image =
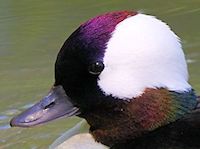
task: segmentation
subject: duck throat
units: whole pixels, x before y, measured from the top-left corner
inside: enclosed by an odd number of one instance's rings
[[[131,100],[127,101],[122,100],[110,99],[102,100],[104,101],[92,110],[86,117],[86,119],[90,125],[90,131],[91,133],[97,141],[111,147],[116,144],[127,142],[129,140],[133,140],[158,128],[164,126],[177,120],[181,118],[195,108],[197,103],[195,94],[192,90],[187,92],[182,93],[172,92],[165,89],[146,89],[143,95]]]

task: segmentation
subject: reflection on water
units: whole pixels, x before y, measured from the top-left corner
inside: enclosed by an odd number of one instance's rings
[[[9,120],[14,116],[30,106],[41,98],[46,93],[53,83],[53,68],[56,55],[63,42],[70,34],[81,23],[89,18],[102,13],[115,10],[139,10],[143,12],[155,15],[168,23],[177,34],[181,37],[189,66],[190,78],[190,82],[200,95],[200,68],[200,34],[199,30],[200,22],[200,1],[196,0],[190,1],[186,0],[162,1],[157,0],[145,1],[112,0],[108,1],[104,0],[98,1],[87,0],[83,1],[78,0],[76,1],[68,0],[52,1],[54,0],[44,1],[40,0],[30,1],[23,0],[19,1],[9,0],[11,1],[0,0],[0,65],[0,93],[1,97],[0,102],[0,148],[17,148],[30,148],[34,149],[39,148],[46,148],[54,140],[67,129],[71,127],[81,119],[77,118],[65,119],[55,121],[43,126],[38,126],[34,128],[25,129],[19,128],[10,128],[9,124]]]

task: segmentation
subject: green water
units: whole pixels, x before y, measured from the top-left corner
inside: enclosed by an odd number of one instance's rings
[[[15,115],[19,113],[40,99],[44,95],[45,95],[53,83],[54,79],[54,63],[57,53],[65,39],[84,21],[94,16],[105,12],[117,10],[138,10],[150,14],[155,15],[169,24],[172,28],[182,39],[183,46],[185,51],[188,63],[190,76],[190,82],[196,90],[197,93],[200,94],[200,10],[200,0],[175,0],[171,1],[153,0],[150,1],[146,0],[103,0],[99,1],[85,0],[61,0],[57,1],[53,0],[48,0],[44,1],[40,0],[0,0],[0,148],[6,149],[25,148],[37,149],[40,148],[47,148],[49,144],[59,136],[66,130],[71,127],[80,120],[79,118],[62,119],[49,123],[45,125],[27,129],[9,127],[9,120]]]

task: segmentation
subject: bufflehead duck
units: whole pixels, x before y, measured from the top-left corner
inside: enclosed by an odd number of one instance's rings
[[[44,123],[62,116],[78,116],[84,118],[90,126],[90,133],[96,141],[115,149],[119,148],[150,149],[172,148],[181,149],[200,148],[200,135],[198,101],[194,91],[188,81],[188,75],[187,66],[179,37],[170,29],[168,25],[153,16],[147,15],[132,11],[119,11],[101,15],[90,20],[84,23],[75,31],[70,36],[65,42],[58,54],[55,66],[55,82],[49,93],[39,102],[21,114],[15,117],[11,121],[11,126],[28,127]]]

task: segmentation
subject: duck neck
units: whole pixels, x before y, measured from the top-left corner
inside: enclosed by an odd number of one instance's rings
[[[127,112],[126,113],[127,109],[125,109],[127,102],[128,101],[115,101],[109,100],[109,103],[105,104],[106,105],[101,105],[101,109],[99,106],[94,108],[94,111],[89,113],[86,118],[87,121],[91,127],[90,128],[90,132],[97,141],[102,143],[110,147],[114,145],[116,143],[122,143],[126,140],[132,138],[134,138],[139,135],[140,132],[138,130],[134,125],[133,120]],[[133,125],[132,126],[132,127],[129,126]],[[136,132],[134,133],[131,132]]]
[[[93,107],[84,117],[88,122],[91,127],[90,130],[91,133],[97,141],[111,147],[116,144],[120,144],[124,145],[124,143],[129,144],[128,142],[131,142],[136,139],[147,134],[160,127],[176,121],[189,112],[196,106],[195,97],[193,92],[183,93],[187,97],[188,105],[183,104],[181,100],[185,101],[183,94],[171,92],[165,89],[147,89],[143,95],[137,98],[130,100],[120,100],[110,97],[106,99],[102,99],[102,102],[99,102],[99,104]],[[148,136],[149,141],[150,140]]]

